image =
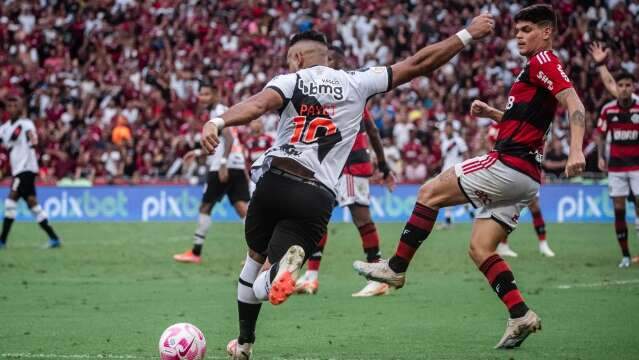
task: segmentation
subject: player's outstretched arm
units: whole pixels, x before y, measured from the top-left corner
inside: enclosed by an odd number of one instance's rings
[[[618,97],[618,93],[615,79],[609,71],[606,65],[605,61],[609,53],[609,49],[603,47],[601,43],[595,41],[589,48],[590,53],[594,60],[596,64],[596,68],[605,87],[608,92],[614,97]]]
[[[570,121],[570,147],[568,159],[566,164],[565,173],[568,177],[580,175],[583,171],[585,167],[585,158],[583,152],[583,139],[585,131],[585,108],[578,96],[574,88],[570,87],[563,90],[556,95],[557,99],[568,112]]]
[[[503,119],[504,112],[490,106],[484,102],[479,100],[474,100],[471,105],[470,110],[470,115],[478,117],[484,117],[489,118],[499,123]]]
[[[257,94],[231,107],[219,118],[215,118],[208,121],[203,127],[201,144],[204,150],[208,153],[213,153],[219,142],[218,135],[222,128],[229,126],[245,125],[266,113],[280,108],[283,104],[283,100],[278,92],[270,88],[266,88]]]
[[[481,14],[473,19],[471,23],[467,28],[444,40],[434,44],[426,46],[413,55],[406,59],[391,66],[392,72],[392,88],[408,82],[417,77],[427,75],[447,62],[458,53],[468,44],[473,40],[481,39],[493,32],[495,23],[491,14]]]

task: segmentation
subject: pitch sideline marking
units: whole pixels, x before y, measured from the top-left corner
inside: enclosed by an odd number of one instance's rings
[[[635,284],[639,283],[639,279],[632,279],[630,280],[616,280],[599,282],[595,283],[579,284],[569,284],[559,285],[555,287],[558,289],[563,289],[582,288],[603,287],[607,286],[620,285]]]

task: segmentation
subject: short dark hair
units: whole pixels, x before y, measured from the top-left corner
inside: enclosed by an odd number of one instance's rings
[[[617,74],[615,81],[618,82],[622,80],[629,80],[634,83],[636,80],[635,76],[631,73],[627,71],[624,70]]]
[[[206,87],[213,88],[213,83],[208,79],[203,79],[199,81],[199,87],[202,88]]]
[[[343,57],[345,57],[345,53],[343,49],[341,47],[333,45],[331,45],[330,47],[329,45],[329,50],[334,52],[338,54]]]
[[[514,22],[524,21],[528,21],[538,25],[550,25],[553,29],[557,29],[557,18],[555,13],[551,5],[545,4],[536,4],[524,8],[517,13],[514,18]]]
[[[289,41],[289,48],[298,42],[303,41],[313,41],[318,42],[328,47],[328,42],[325,35],[323,33],[313,30],[308,30],[303,32],[295,34]]]

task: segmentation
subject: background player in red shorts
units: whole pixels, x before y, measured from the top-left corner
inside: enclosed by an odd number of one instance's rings
[[[552,52],[552,37],[557,29],[556,16],[551,6],[538,4],[522,9],[514,18],[519,52],[529,60],[510,90],[505,112],[487,106],[479,115],[499,120],[499,134],[494,150],[487,155],[468,160],[444,172],[421,187],[414,210],[403,231],[395,254],[391,259],[372,264],[356,261],[354,267],[360,274],[368,278],[386,282],[399,289],[405,282],[405,273],[416,251],[432,230],[440,208],[469,203],[478,208],[471,236],[469,254],[509,311],[507,329],[495,348],[518,348],[529,334],[541,329],[541,320],[525,303],[508,265],[495,251],[497,246],[516,226],[520,212],[536,196],[541,178],[541,161],[545,134],[550,126],[559,102],[569,113],[571,130],[570,152],[566,165],[566,176],[579,175],[585,167],[585,158],[582,150],[585,127],[585,109],[556,56]]]
[[[379,236],[370,212],[369,178],[373,175],[374,169],[368,152],[369,140],[377,158],[377,165],[389,190],[392,191],[394,187],[394,177],[385,161],[385,154],[379,133],[368,112],[365,108],[361,125],[354,144],[338,183],[338,190],[337,199],[339,207],[348,207],[352,217],[353,223],[357,228],[361,238],[363,251],[368,262],[377,262],[381,257]],[[324,248],[327,241],[327,233],[321,240],[315,252],[310,256],[306,273],[296,282],[296,293],[303,294],[313,294],[317,293],[319,286],[318,276]],[[369,280],[364,288],[357,292],[352,294],[355,297],[368,297],[388,294],[389,286],[385,283]],[[336,69],[347,69],[348,65],[342,49],[333,46],[329,48],[329,66]]]

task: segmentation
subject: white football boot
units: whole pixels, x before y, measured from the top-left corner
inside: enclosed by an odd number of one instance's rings
[[[506,330],[503,336],[494,349],[510,349],[519,347],[528,336],[538,330],[541,330],[541,320],[536,313],[529,309],[524,316],[517,318],[508,320]]]
[[[508,244],[509,243],[499,243],[496,250],[497,254],[503,257],[518,257],[518,254],[512,250]]]
[[[369,280],[364,288],[357,292],[352,294],[353,297],[366,297],[381,296],[389,294],[390,288],[388,284],[371,280]]]
[[[227,352],[231,360],[250,360],[252,353],[252,348],[253,344],[251,343],[239,344],[238,339],[233,339],[228,343],[227,348]]]
[[[370,263],[362,261],[355,261],[353,264],[354,269],[361,275],[370,280],[372,280],[385,283],[397,289],[403,287],[405,282],[405,273],[396,273],[389,267],[388,260],[381,260],[375,263]]]
[[[539,250],[542,255],[548,257],[554,257],[555,255],[555,253],[550,248],[547,240],[544,240],[539,242]]]

